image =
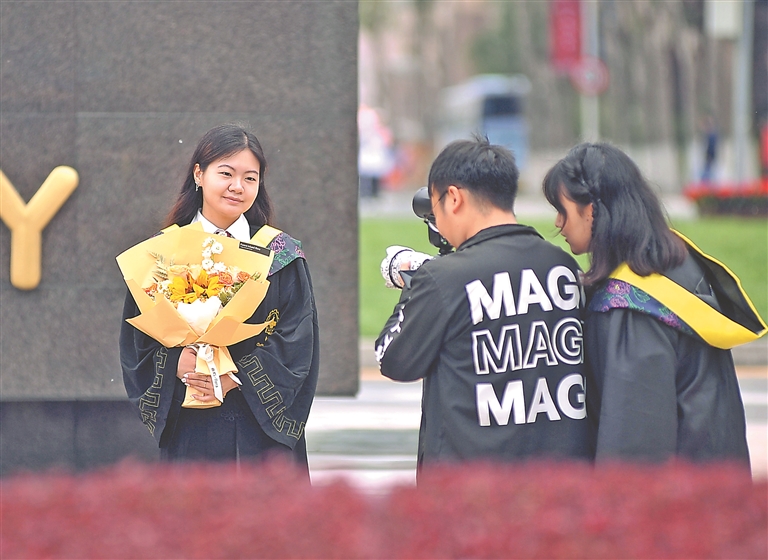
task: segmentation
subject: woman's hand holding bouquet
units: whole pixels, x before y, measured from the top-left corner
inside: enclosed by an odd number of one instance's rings
[[[212,382],[212,378],[209,374],[196,373],[198,349],[194,344],[183,349],[178,363],[177,373],[176,375],[185,385],[194,390],[189,392],[189,397],[201,403],[206,403],[216,406],[221,400],[221,396],[225,396],[230,390],[238,387],[240,383],[238,378],[232,374],[220,377],[221,395],[217,397],[216,392],[216,388]]]

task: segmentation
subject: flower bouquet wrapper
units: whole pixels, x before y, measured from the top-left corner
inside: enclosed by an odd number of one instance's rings
[[[218,257],[220,261],[249,273],[252,277],[245,282],[226,305],[222,308],[203,333],[197,333],[180,314],[170,301],[164,297],[151,298],[144,290],[153,284],[158,255],[162,255],[179,264],[199,263],[202,245],[212,236],[204,231],[199,223],[186,226],[172,226],[159,234],[132,247],[117,256],[117,263],[140,312],[137,317],[126,319],[128,323],[167,347],[207,344],[215,348],[214,353],[220,371],[237,371],[226,347],[261,333],[268,323],[250,324],[245,322],[262,302],[269,287],[268,274],[274,255],[270,250],[223,236],[214,236],[224,249]],[[209,373],[207,366],[198,373]],[[219,402],[204,407],[218,406]]]

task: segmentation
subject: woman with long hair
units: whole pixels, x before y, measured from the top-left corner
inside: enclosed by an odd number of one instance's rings
[[[546,198],[557,211],[556,225],[575,254],[589,253],[591,265],[582,278],[587,294],[585,325],[585,358],[588,364],[587,413],[592,423],[596,458],[657,461],[678,457],[689,460],[730,460],[749,465],[744,410],[730,348],[765,334],[766,327],[732,273],[669,227],[661,203],[633,161],[619,149],[607,143],[586,143],[576,146],[548,172],[542,185]]]
[[[262,302],[246,322],[256,324],[267,323],[267,327],[258,335],[227,347],[238,370],[233,376],[221,375],[223,399],[220,405],[206,408],[183,406],[187,386],[200,392],[193,397],[202,403],[212,403],[216,398],[210,376],[195,372],[196,352],[195,347],[166,347],[124,321],[140,313],[129,291],[125,304],[120,341],[120,352],[124,382],[129,399],[138,407],[141,418],[159,444],[162,458],[169,461],[190,460],[233,461],[276,454],[290,456],[306,468],[307,462],[304,428],[315,393],[319,364],[318,322],[311,280],[300,242],[273,227],[273,209],[265,184],[267,164],[261,145],[252,133],[239,125],[222,125],[212,129],[203,136],[192,156],[182,187],[165,222],[165,226],[199,223],[204,231],[267,247],[275,253],[269,273],[269,288]]]

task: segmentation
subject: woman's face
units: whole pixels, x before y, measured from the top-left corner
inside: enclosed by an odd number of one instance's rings
[[[260,163],[250,150],[245,149],[232,155],[214,161],[203,171],[197,163],[194,170],[195,181],[201,186],[203,193],[202,215],[219,228],[226,229],[253,205],[259,190]]]
[[[593,216],[592,215],[592,203],[582,206],[565,196],[563,187],[561,187],[559,197],[560,202],[565,211],[565,215],[558,212],[555,222],[555,226],[559,228],[561,234],[569,245],[573,254],[579,255],[587,252],[591,241]]]

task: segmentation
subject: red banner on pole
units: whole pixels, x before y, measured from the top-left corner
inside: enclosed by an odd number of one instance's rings
[[[549,23],[551,63],[557,71],[569,72],[581,59],[581,27],[580,0],[550,0]]]

